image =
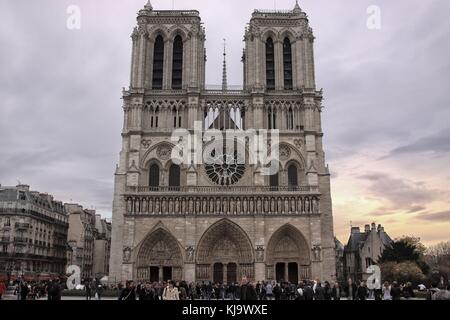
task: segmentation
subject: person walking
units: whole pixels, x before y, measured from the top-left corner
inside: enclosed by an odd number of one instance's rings
[[[247,277],[243,276],[241,283],[240,292],[240,300],[245,301],[256,301],[257,299],[257,294],[255,289],[253,285],[248,281]]]

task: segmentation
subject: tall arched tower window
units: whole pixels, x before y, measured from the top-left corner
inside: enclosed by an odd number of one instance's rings
[[[172,164],[169,170],[169,187],[173,190],[177,190],[180,186],[180,177],[181,173],[180,166],[173,164]]]
[[[289,187],[297,187],[298,185],[298,177],[297,166],[293,164],[288,167],[288,181]]]
[[[287,129],[289,130],[293,130],[294,128],[293,112],[292,108],[289,108],[287,114]]]
[[[180,37],[179,35],[175,37],[173,47],[173,53],[172,76],[172,89],[182,89],[182,80],[183,58],[183,42],[181,36]]]
[[[290,39],[286,37],[284,40],[283,47],[283,54],[284,76],[284,89],[287,90],[292,90],[293,86],[293,82],[292,63],[292,52]]]
[[[268,90],[274,90],[275,88],[275,65],[274,48],[274,44],[272,38],[269,37],[266,42],[266,85]]]
[[[149,186],[153,188],[158,188],[159,186],[160,170],[158,165],[157,164],[153,164],[150,166],[149,175]]]
[[[163,38],[160,35],[156,38],[154,48],[153,71],[152,88],[156,90],[161,90],[163,86],[163,76],[164,54],[164,42]]]

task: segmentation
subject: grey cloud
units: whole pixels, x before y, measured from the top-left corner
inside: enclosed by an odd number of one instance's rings
[[[417,219],[429,221],[434,222],[450,222],[450,211],[441,211],[443,212],[439,212],[433,213],[420,215],[416,216]]]
[[[371,216],[382,217],[391,216],[397,214],[400,209],[402,210],[406,210],[408,214],[409,213],[415,213],[426,210],[426,206],[422,206],[416,205],[417,206],[412,206],[408,207],[408,206],[400,208],[399,207],[397,211],[391,207],[383,207],[373,211],[366,214],[366,216],[373,217]]]
[[[426,207],[422,206],[414,206],[407,212],[410,213],[415,213],[426,210]]]
[[[397,213],[395,212],[387,210],[379,209],[378,210],[370,212],[371,213],[366,214],[366,216],[375,216],[379,217],[395,215]]]
[[[424,137],[412,143],[399,147],[395,149],[390,152],[390,156],[394,156],[398,155],[428,152],[432,152],[437,154],[448,153],[450,152],[450,128],[449,128],[428,136]]]
[[[390,204],[390,210],[399,209],[406,210],[417,209],[417,206],[425,204],[436,199],[437,194],[436,190],[430,190],[423,186],[420,186],[416,184],[399,178],[392,177],[383,173],[370,173],[359,177],[360,179],[369,181],[368,191],[373,198],[380,199],[386,199]]]

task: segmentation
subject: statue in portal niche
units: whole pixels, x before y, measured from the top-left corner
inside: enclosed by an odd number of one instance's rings
[[[194,262],[194,256],[195,250],[193,246],[189,246],[186,251],[186,258],[187,262]]]

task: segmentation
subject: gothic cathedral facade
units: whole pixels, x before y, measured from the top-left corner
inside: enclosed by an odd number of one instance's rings
[[[221,90],[205,87],[205,31],[198,11],[154,10],[149,2],[138,14],[136,26],[132,35],[131,84],[123,93],[124,120],[120,158],[115,174],[110,274],[110,281],[153,281],[184,280],[190,282],[212,281],[224,283],[239,282],[243,275],[254,281],[269,280],[287,280],[294,282],[304,279],[334,280],[336,276],[332,208],[329,171],[326,165],[322,143],[323,134],[321,125],[322,91],[316,91],[313,46],[314,38],[307,16],[298,5],[291,11],[255,11],[245,32],[244,67],[244,84],[241,90],[228,90],[225,77]],[[271,150],[277,144],[279,154],[278,171],[270,175],[262,175],[261,164],[237,163],[236,153],[228,154],[215,149],[209,155],[232,160],[208,164],[200,162],[180,163],[172,160],[174,147],[173,131],[183,129],[189,134],[199,127],[204,131],[263,130],[278,130],[278,142],[266,141]]]

